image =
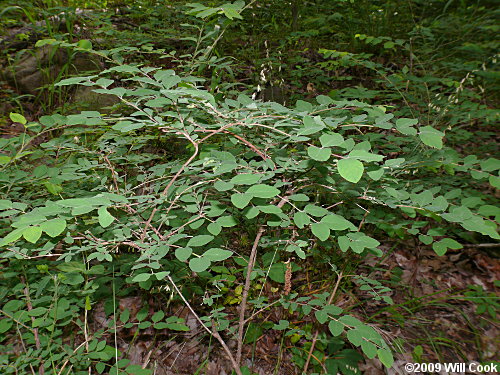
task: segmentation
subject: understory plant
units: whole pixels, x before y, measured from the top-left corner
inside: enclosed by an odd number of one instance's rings
[[[351,100],[337,100],[321,95],[309,102],[300,100],[288,108],[277,103],[256,101],[245,95],[218,99],[201,86],[203,79],[155,67],[119,63],[93,76],[64,79],[56,85],[86,85],[97,93],[117,96],[120,102],[112,115],[91,110],[69,115],[54,114],[29,123],[22,115],[11,113],[12,120],[24,124],[27,132],[13,138],[1,140],[0,205],[2,232],[0,260],[6,270],[1,278],[0,337],[0,365],[5,373],[48,371],[60,374],[85,373],[92,367],[99,373],[152,373],[129,363],[111,340],[119,328],[136,324],[140,330],[152,327],[164,333],[190,330],[181,317],[171,316],[160,307],[151,316],[146,308],[132,318],[117,311],[116,303],[105,304],[110,317],[106,329],[91,332],[89,319],[98,302],[138,290],[151,293],[169,292],[187,306],[201,328],[217,341],[236,374],[242,374],[247,344],[254,342],[250,336],[265,312],[282,309],[288,313],[266,328],[280,331],[293,345],[311,337],[304,327],[292,322],[292,316],[313,323],[319,333],[327,331],[333,346],[348,352],[337,358],[334,352],[321,363],[328,373],[348,373],[358,358],[342,347],[347,343],[360,350],[368,358],[378,358],[387,368],[394,364],[390,341],[384,339],[383,327],[371,325],[336,303],[344,279],[352,279],[377,295],[386,291],[379,282],[357,274],[355,265],[367,256],[388,257],[380,243],[385,237],[415,238],[442,255],[477,236],[498,239],[497,226],[499,212],[487,190],[499,187],[498,160],[464,156],[446,146],[446,134],[413,118],[395,116],[388,107]],[[328,292],[303,295],[293,279],[310,263],[330,264],[332,287]],[[271,282],[280,296],[273,298],[262,291]],[[35,140],[48,134],[50,138],[35,148]],[[14,345],[12,338],[18,336],[23,347]],[[83,334],[69,334],[77,326]]]

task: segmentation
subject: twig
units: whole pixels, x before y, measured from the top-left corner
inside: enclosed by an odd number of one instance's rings
[[[118,182],[116,176],[117,175],[111,163],[106,155],[103,155],[103,157],[105,161],[108,165],[111,172],[112,177],[116,192],[119,193],[119,189]]]
[[[243,345],[244,327],[246,322],[245,316],[246,308],[251,281],[251,275],[255,264],[257,252],[258,245],[262,236],[265,231],[265,227],[263,224],[259,229],[255,238],[251,251],[247,267],[247,271],[246,275],[245,282],[242,294],[242,300],[240,306],[238,329],[237,350],[236,361],[239,366],[241,362],[242,351]],[[290,189],[277,205],[277,207],[281,208],[288,201],[288,197],[294,193],[294,189]]]
[[[313,353],[317,339],[320,330],[316,330],[315,334],[314,334],[310,350],[309,351],[307,359],[304,366],[303,373],[306,374],[307,372],[311,357],[313,357]],[[338,278],[333,290],[330,296],[328,301],[328,305],[332,304],[339,286],[341,280],[343,276],[343,272],[342,271],[338,274]]]
[[[32,310],[33,309],[30,297],[29,288],[24,276],[21,276],[21,281],[25,284],[24,293],[24,294],[26,298],[26,303],[28,311],[28,312]],[[37,350],[40,350],[41,346],[38,332],[38,328],[33,328],[33,332],[35,341],[35,343]],[[44,374],[44,365],[42,360],[40,360],[39,374],[42,375]],[[33,324],[34,324],[35,318],[33,315],[31,318]]]
[[[313,358],[313,353],[317,339],[317,338],[319,334],[319,330],[316,330],[314,335],[312,341],[310,349],[308,353],[308,356],[305,363],[303,371],[304,374],[307,374],[308,367],[311,359],[312,356]]]
[[[237,353],[236,360],[239,365],[241,361],[243,341],[245,321],[245,313],[248,296],[251,282],[251,273],[252,273],[256,258],[258,244],[265,230],[263,225],[261,226],[258,231],[253,244],[250,255],[247,267],[247,272],[246,276],[245,283],[242,294],[242,301],[240,307],[239,321],[238,332]]]
[[[58,256],[62,256],[65,254],[50,254],[33,256],[29,256],[20,252],[17,251],[11,248],[7,248],[7,250],[12,252],[21,256],[25,259],[27,260],[39,258],[50,257]]]
[[[231,352],[229,348],[216,329],[210,330],[201,319],[181,292],[169,274],[167,277],[169,281],[172,285],[180,297],[196,319],[207,332],[211,335],[217,339],[222,346],[228,357],[237,375],[242,375],[242,373],[237,362]]]
[[[279,299],[275,301],[264,307],[253,313],[250,317],[246,318],[244,322],[245,324],[251,320],[257,315],[262,312],[274,305],[281,301],[281,299]]]
[[[500,243],[482,243],[478,244],[465,244],[462,246],[467,247],[475,248],[484,247],[500,247]]]
[[[170,188],[184,170],[196,157],[198,154],[198,150],[199,144],[191,139],[189,135],[185,134],[186,138],[192,143],[195,149],[192,155],[181,167],[167,185],[162,194],[162,196],[166,196]],[[155,207],[152,212],[145,224],[143,231],[141,235],[140,240],[142,242],[146,236],[147,230],[150,225],[153,218],[157,211],[157,208]]]

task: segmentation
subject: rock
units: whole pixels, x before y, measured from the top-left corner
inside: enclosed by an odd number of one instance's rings
[[[285,106],[287,99],[285,95],[285,91],[282,87],[274,86],[270,86],[265,88],[257,94],[256,99],[266,101],[276,102]]]
[[[99,70],[102,68],[101,62],[93,55],[80,53],[74,53],[65,49],[49,45],[36,49],[34,53],[25,52],[25,55],[10,68],[6,70],[5,75],[6,81],[16,88],[20,94],[27,94],[37,96],[42,92],[42,88],[47,85],[52,84],[63,72],[65,76],[79,74]]]
[[[106,107],[111,107],[116,104],[120,102],[119,98],[113,95],[95,93],[93,90],[95,89],[94,87],[82,86],[78,86],[73,96],[72,100],[73,104],[70,112],[91,111],[96,111],[109,113],[112,111],[106,110]]]

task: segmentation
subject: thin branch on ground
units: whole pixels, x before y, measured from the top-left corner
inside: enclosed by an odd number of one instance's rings
[[[209,329],[194,310],[191,305],[183,295],[169,274],[167,277],[169,281],[178,294],[195,318],[208,333],[218,340],[221,345],[226,353],[237,375],[243,375],[238,364],[227,345],[220,335],[216,330],[213,324],[213,330]]]

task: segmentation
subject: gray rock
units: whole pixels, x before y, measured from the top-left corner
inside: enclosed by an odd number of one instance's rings
[[[102,64],[94,55],[69,52],[65,49],[46,45],[31,53],[27,51],[22,58],[5,71],[5,78],[12,86],[16,87],[20,94],[27,94],[37,96],[41,93],[43,87],[56,81],[61,75],[68,76],[76,74],[81,74],[102,69]]]
[[[72,98],[72,105],[71,112],[90,111],[96,111],[108,113],[112,112],[109,107],[111,107],[120,102],[119,98],[113,95],[104,94],[96,93],[93,90],[96,88],[85,86],[78,86]]]
[[[280,104],[285,105],[287,101],[285,90],[281,87],[275,86],[270,86],[265,88],[257,93],[256,99],[266,101],[276,102]]]

